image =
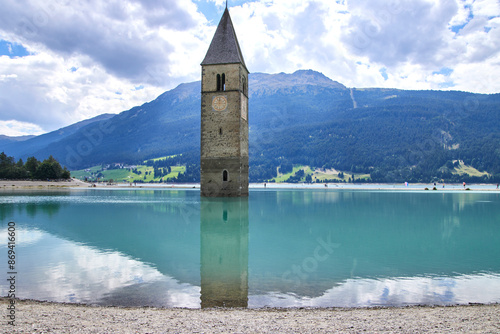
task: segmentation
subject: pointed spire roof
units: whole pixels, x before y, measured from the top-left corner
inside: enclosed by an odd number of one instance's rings
[[[236,63],[241,63],[246,69],[246,67],[234,28],[229,14],[229,10],[226,8],[217,29],[204,59],[201,65],[229,64]]]

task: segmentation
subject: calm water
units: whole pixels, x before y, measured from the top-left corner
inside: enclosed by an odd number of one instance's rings
[[[500,299],[500,192],[468,192],[364,191],[315,189],[303,190],[252,190],[248,199],[200,199],[199,190],[88,190],[53,192],[0,193],[0,253],[4,259],[0,264],[0,271],[7,276],[7,222],[15,221],[17,230],[17,296],[21,298],[106,305],[184,307],[195,308],[216,306],[281,307],[311,306],[316,307],[433,304],[499,303]],[[7,280],[0,280],[2,297],[7,295]]]

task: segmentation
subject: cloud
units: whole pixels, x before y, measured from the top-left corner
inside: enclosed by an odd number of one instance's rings
[[[393,1],[371,0],[350,2],[349,9],[351,15],[348,28],[342,37],[342,41],[349,47],[350,51],[357,55],[367,56],[370,60],[388,66],[395,66],[405,62],[425,64],[432,66],[440,62],[441,51],[447,47],[448,39],[452,39],[453,33],[447,29],[448,23],[458,12],[457,3],[453,0],[431,2],[424,0],[409,0]]]
[[[0,39],[4,41],[6,56],[0,56],[0,121],[15,120],[37,124],[46,132],[106,112],[117,113],[148,101],[179,84],[200,79],[200,64],[207,50],[225,5],[225,0],[74,0],[30,0],[18,1],[8,0],[3,2],[0,14]],[[290,73],[300,69],[314,69],[350,87],[387,87],[405,89],[456,89],[485,93],[500,92],[500,82],[491,75],[500,72],[500,3],[495,0],[356,0],[349,1],[315,0],[236,0],[229,3],[231,14],[246,63],[251,72]],[[14,57],[8,52],[8,45],[15,45],[26,51]],[[453,71],[449,76],[434,74],[446,67]]]
[[[6,121],[0,121],[0,132],[1,134],[13,137],[17,136],[30,135],[39,135],[44,133],[41,127],[37,125],[32,123],[22,122],[15,120],[10,120]]]
[[[72,123],[104,113],[117,113],[154,98],[162,92],[161,88],[151,87],[147,90],[131,90],[136,86],[126,80],[119,79],[106,73],[104,69],[98,66],[88,66],[89,61],[84,57],[79,58],[75,57],[68,59],[49,53],[40,53],[35,55],[12,59],[6,56],[0,57],[0,121],[9,121],[14,119],[20,122],[36,124],[43,130],[54,130]],[[4,129],[0,134],[7,134]],[[115,93],[122,92],[121,96]]]
[[[178,30],[186,30],[195,27],[197,23],[196,24],[195,18],[191,16],[189,12],[184,9],[182,5],[175,0],[167,0],[163,1],[157,0],[135,0],[135,2],[140,4],[144,11],[145,16],[144,16],[148,26],[152,27],[168,25],[171,28]],[[123,4],[122,0],[117,3]]]
[[[0,15],[0,29],[15,35],[24,43],[33,45],[37,48],[43,48],[67,57],[78,55],[84,55],[103,67],[111,74],[137,82],[144,81],[144,67],[161,64],[166,67],[170,65],[167,57],[161,56],[173,52],[174,48],[168,41],[160,37],[157,28],[163,24],[166,28],[174,30],[187,29],[193,25],[192,18],[181,8],[173,6],[167,7],[174,1],[167,1],[162,5],[153,1],[134,2],[111,1],[107,2],[95,1],[75,1],[68,5],[60,1],[32,1],[27,5],[20,2],[8,1]]]
[[[352,55],[371,67],[386,68],[390,79],[383,83],[379,81],[380,86],[408,89],[431,89],[450,88],[476,92],[491,93],[499,91],[500,85],[492,82],[492,86],[465,84],[468,79],[459,77],[460,70],[452,76],[453,81],[444,82],[436,78],[432,73],[446,67],[453,70],[460,67],[481,65],[489,71],[498,72],[498,58],[500,49],[497,42],[499,29],[489,29],[496,26],[496,16],[500,14],[499,5],[495,1],[443,0],[439,1],[417,0],[368,1],[364,0],[348,2],[349,19],[343,30],[341,40]]]
[[[274,1],[264,1],[247,3],[240,7],[232,8],[231,13],[246,62],[250,71],[274,73],[281,72],[293,72],[299,69],[312,69],[320,71],[335,79],[343,77],[351,77],[353,73],[353,67],[348,65],[349,61],[348,56],[337,42],[339,29],[346,17],[340,13],[346,9],[345,5],[328,0],[306,1],[290,0],[286,1],[278,0]]]
[[[478,86],[465,84],[467,79],[458,77],[458,72],[444,81],[434,77],[432,73],[446,67],[452,70],[464,64],[482,63],[491,72],[495,72],[499,50],[495,18],[482,16],[485,7],[492,11],[497,7],[469,1],[453,0],[432,1],[424,0],[398,0],[384,1],[380,0],[336,1],[323,0],[295,1],[297,0],[251,1],[230,10],[246,62],[251,72],[293,72],[298,69],[314,69],[348,86],[363,87],[386,87],[406,89],[459,89],[478,92],[499,92],[500,84]],[[458,36],[452,29],[454,25],[464,25]]]
[[[119,1],[76,1],[68,2],[61,0],[44,1],[34,0],[24,2],[8,1],[3,5],[0,14],[0,38],[21,45],[31,51],[18,58],[0,56],[0,120],[16,119],[22,122],[31,122],[37,124],[47,132],[69,124],[104,113],[117,113],[153,99],[167,89],[186,81],[193,81],[199,74],[199,64],[202,58],[203,41],[210,39],[204,34],[207,22],[194,4],[172,0],[166,1],[139,0]],[[132,90],[141,85],[146,88],[142,90]],[[199,55],[199,60],[192,56],[191,51]]]

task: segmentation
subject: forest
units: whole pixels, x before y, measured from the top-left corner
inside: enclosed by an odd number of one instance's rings
[[[59,162],[51,156],[43,161],[41,162],[34,157],[29,157],[24,164],[22,159],[15,161],[14,157],[9,157],[3,151],[0,155],[0,180],[25,180],[29,179],[34,180],[53,180],[70,179],[70,173],[66,167],[62,168]]]

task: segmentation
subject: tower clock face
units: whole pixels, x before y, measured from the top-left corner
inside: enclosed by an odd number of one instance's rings
[[[226,96],[215,96],[213,97],[212,106],[215,111],[222,111],[226,110],[227,106],[227,100]]]

